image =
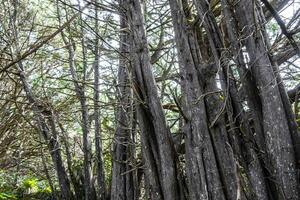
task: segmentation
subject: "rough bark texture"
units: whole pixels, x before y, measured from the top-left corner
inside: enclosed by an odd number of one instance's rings
[[[220,69],[221,75],[220,73],[222,87],[224,91],[226,107],[226,115],[232,130],[228,132],[229,136],[239,144],[246,144],[242,147],[234,146],[237,157],[240,163],[246,172],[251,185],[243,185],[244,189],[246,186],[251,192],[251,198],[260,199],[268,199],[264,177],[263,170],[256,154],[251,144],[246,141],[250,139],[251,130],[246,118],[243,114],[242,106],[239,100],[237,88],[233,79],[232,72],[229,66],[230,55],[227,50],[222,41],[221,31],[218,27],[212,12],[209,9],[207,2],[195,0],[195,4],[198,11],[198,15],[203,21],[203,25],[207,32],[210,45],[212,49],[212,53],[215,58],[215,63],[220,63],[221,71]],[[241,189],[238,184],[239,182],[237,176],[229,176],[230,178],[223,175],[223,178],[227,193],[227,197],[230,199],[240,198],[241,193]],[[222,160],[224,164],[225,174],[234,174],[232,167],[226,171],[226,166],[234,166],[234,161],[229,157],[226,162]],[[216,102],[210,101],[212,107],[218,104],[218,98],[214,101]],[[240,127],[240,133],[233,125],[237,123],[236,127]],[[226,128],[223,133],[226,137]],[[238,56],[233,54],[234,59]],[[242,136],[236,135],[234,134],[242,134]],[[222,126],[225,127],[224,121]],[[233,119],[237,119],[237,122]],[[227,145],[227,139],[225,141]],[[243,179],[243,176],[239,177]]]
[[[231,147],[228,143],[227,132],[226,128],[225,115],[221,112],[224,112],[224,106],[228,105],[229,103],[231,89],[228,85],[233,82],[227,77],[228,66],[228,62],[226,58],[226,52],[222,50],[225,49],[222,43],[221,33],[214,18],[213,13],[209,10],[209,6],[207,2],[204,1],[194,0],[198,13],[198,17],[203,20],[203,25],[205,30],[206,30],[214,59],[215,60],[213,65],[221,69],[220,77],[223,77],[222,82],[224,93],[225,99],[224,103],[220,98],[220,94],[214,94],[208,95],[206,99],[206,103],[208,111],[210,118],[210,124],[214,126],[211,127],[211,134],[213,139],[213,143],[215,147],[216,155],[219,166],[223,184],[226,195],[228,199],[234,199],[239,198],[241,193],[239,183],[235,161],[233,156],[233,152]],[[218,90],[216,83],[215,77],[212,77],[206,84],[206,93],[210,93]],[[209,68],[205,70],[214,70]]]
[[[66,1],[56,0],[58,29],[43,40],[44,30],[48,30],[48,24],[40,29],[40,13],[32,15],[28,11],[37,9],[35,3],[26,8],[24,1],[2,1],[7,16],[0,12],[6,21],[0,23],[0,39],[5,45],[0,44],[0,63],[5,66],[0,72],[0,85],[9,88],[0,89],[1,108],[0,115],[5,120],[0,126],[1,159],[3,168],[14,167],[8,171],[14,173],[13,187],[17,187],[22,180],[16,176],[32,169],[36,170],[37,179],[46,177],[52,190],[52,197],[65,200],[137,200],[141,199],[166,200],[300,200],[300,140],[299,127],[294,113],[299,114],[299,85],[287,93],[279,72],[280,64],[293,56],[299,49],[296,35],[300,25],[297,21],[298,10],[286,26],[276,11],[292,0],[227,0],[167,0],[158,2],[138,0],[118,0],[118,6],[111,2],[93,0],[82,8],[80,0],[77,5],[68,5]],[[284,37],[278,36],[273,45],[269,38],[267,25],[272,16],[279,23]],[[68,58],[64,59],[56,54],[44,60],[44,53],[55,51],[62,53],[64,49]],[[119,29],[119,51],[115,47],[116,35],[106,35],[113,32],[112,28]],[[102,153],[101,134],[109,139],[103,144],[105,149],[113,147],[113,151]],[[30,131],[18,127],[31,125],[33,131],[40,134],[39,141]],[[50,170],[44,148],[48,150],[55,170]],[[78,115],[83,134],[78,138],[77,127]],[[108,119],[109,123],[101,123],[101,109]],[[72,100],[77,104],[68,106],[71,112],[62,107]],[[82,12],[88,5],[94,16]],[[118,74],[114,74],[116,67],[116,56],[119,56]],[[289,43],[293,45],[294,52],[284,49]],[[104,172],[109,169],[111,175],[106,180]],[[78,13],[68,18],[73,9],[78,9]],[[41,62],[40,69],[35,69],[35,61]],[[75,95],[65,93],[73,87]],[[33,115],[24,116],[27,108]],[[32,164],[40,161],[41,156],[42,166]],[[62,37],[49,41],[60,33]],[[111,157],[103,162],[103,155]],[[105,10],[109,14],[100,13],[99,9]],[[30,80],[37,77],[36,85]],[[154,77],[154,69],[160,77]],[[114,131],[113,138],[107,137]],[[107,74],[108,67],[113,74]],[[100,93],[100,83],[104,94]],[[153,40],[148,44],[147,37]],[[111,121],[116,125],[110,128]],[[114,17],[118,11],[119,18]],[[70,71],[64,70],[67,65]],[[93,130],[93,141],[90,135]],[[53,179],[54,171],[57,177]],[[110,78],[115,75],[118,79]]]
[[[211,140],[212,140],[210,133],[206,105],[207,101],[205,101],[205,81],[212,77],[204,76],[200,69],[203,68],[203,63],[200,63],[198,51],[199,51],[193,30],[188,25],[184,12],[184,8],[181,1],[169,1],[170,5],[179,60],[181,73],[182,73],[182,84],[184,100],[184,116],[185,120],[184,131],[186,135],[185,148],[186,146],[186,166],[189,190],[190,199],[224,199],[226,198],[224,193],[215,155],[215,151]],[[217,141],[219,136],[215,135],[213,140],[216,142],[215,145],[224,145],[223,141]]]
[[[239,23],[239,28],[243,35],[243,37],[247,37],[245,43],[250,59],[249,67],[253,75],[257,87],[260,93],[260,97],[262,106],[263,122],[263,126],[267,152],[269,159],[271,171],[276,186],[277,198],[280,199],[299,199],[299,185],[296,174],[294,151],[288,124],[276,77],[270,60],[267,53],[267,48],[261,32],[258,27],[253,26],[258,17],[258,10],[256,2],[242,0],[235,5],[235,16]],[[251,12],[248,12],[250,7]]]
[[[118,85],[117,87],[118,93],[118,97],[119,105],[117,113],[117,125],[114,140],[113,166],[112,171],[111,200],[133,200],[138,199],[137,189],[135,181],[137,180],[137,169],[134,169],[133,163],[134,155],[133,156],[134,140],[132,139],[133,109],[132,90],[130,86],[129,77],[130,65],[129,54],[128,54],[130,47],[129,45],[132,44],[131,37],[127,31],[120,31],[120,53],[123,53],[119,60]],[[122,0],[119,0],[120,10],[120,29],[123,30],[128,28],[128,23],[126,15],[126,1]]]
[[[148,191],[151,199],[161,199],[172,200],[179,199],[179,186],[177,178],[177,174],[175,153],[170,133],[166,123],[162,107],[159,99],[155,82],[152,72],[151,67],[149,52],[147,45],[146,35],[144,27],[144,21],[141,6],[141,2],[138,0],[134,0],[130,1],[127,1],[129,6],[127,14],[133,39],[133,43],[131,51],[132,59],[133,71],[135,78],[134,91],[138,100],[137,113],[139,124],[141,131],[141,137],[143,157],[145,162],[145,172],[148,185]]]

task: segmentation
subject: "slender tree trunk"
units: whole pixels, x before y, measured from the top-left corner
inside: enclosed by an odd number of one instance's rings
[[[130,86],[129,77],[130,66],[129,53],[129,48],[132,43],[131,39],[128,32],[123,30],[128,29],[128,23],[126,15],[126,0],[119,0],[120,11],[120,52],[121,54],[119,60],[118,83],[117,89],[118,93],[119,106],[117,112],[117,123],[116,132],[114,138],[113,164],[112,173],[111,200],[134,200],[138,199],[136,186],[134,182],[136,179],[137,173],[137,169],[134,169],[133,162],[133,145],[134,145],[131,134],[133,121],[132,116],[133,112],[132,107],[132,90]]]
[[[25,74],[25,70],[22,61],[17,62],[17,68],[19,75],[21,81],[28,100],[31,105],[32,110],[34,114],[34,118],[37,124],[39,130],[44,139],[47,143],[48,147],[52,160],[54,164],[58,179],[59,184],[63,199],[67,200],[71,200],[73,195],[70,186],[69,180],[63,164],[62,158],[61,156],[60,145],[56,131],[51,133],[48,126],[46,118],[50,118],[51,121],[53,116],[53,112],[46,109],[49,109],[42,105],[40,105],[33,93],[29,83],[28,82]],[[14,47],[11,47],[11,52],[12,50],[13,55],[17,55],[17,60],[21,56],[20,53],[17,25],[16,27],[16,21],[12,21],[11,23],[13,31],[13,37],[15,42]],[[13,20],[15,20],[17,15],[17,7],[15,7]],[[44,111],[47,111],[47,116],[46,116]]]
[[[83,75],[82,84],[79,84],[79,80],[77,74],[74,60],[75,58],[75,52],[72,45],[69,45],[70,53],[70,57],[69,62],[70,70],[74,84],[76,95],[80,103],[81,107],[82,122],[81,124],[83,135],[83,142],[84,164],[84,176],[85,200],[92,200],[96,198],[95,190],[93,182],[92,173],[92,157],[90,136],[90,131],[88,113],[88,109],[87,100],[85,92],[85,86],[87,66],[87,52],[84,29],[82,22],[83,21],[82,17],[82,13],[80,13],[81,42],[82,48],[82,53]],[[71,41],[68,43],[73,44]]]
[[[20,78],[23,84],[24,89],[26,93],[27,98],[32,106],[32,107],[38,127],[43,137],[48,144],[48,146],[56,171],[63,199],[70,200],[72,199],[72,192],[70,188],[70,185],[68,177],[64,167],[62,159],[60,150],[60,146],[56,132],[51,134],[51,133],[48,126],[46,121],[45,118],[42,113],[46,108],[39,106],[36,100],[26,79],[24,70],[23,66],[21,62],[19,62],[18,65],[18,69],[20,74]]]
[[[44,172],[48,181],[49,187],[50,185],[52,195],[54,199],[55,200],[57,199],[57,192],[55,187],[53,183],[53,181],[49,173],[49,171],[45,157],[43,149],[43,147],[40,148],[42,162],[44,170]],[[40,140],[42,141],[42,139],[40,136]]]
[[[102,152],[101,135],[100,136],[101,128],[100,117],[99,98],[100,94],[99,89],[99,61],[100,57],[99,46],[100,45],[99,41],[98,36],[96,36],[95,48],[95,52],[94,73],[94,109],[95,131],[95,140],[96,158],[97,177],[97,181],[99,189],[99,198],[102,200],[106,198],[105,176],[104,170],[104,166],[102,158],[103,154]],[[95,31],[99,32],[98,31],[99,29],[98,18],[98,9],[95,5]],[[95,0],[96,4],[99,1]]]
[[[72,185],[73,185],[74,189],[75,196],[76,200],[81,200],[84,196],[84,191],[82,185],[78,179],[77,179],[72,166],[73,162],[72,161],[72,157],[70,149],[68,137],[67,133],[62,125],[59,120],[59,117],[56,115],[57,122],[59,127],[62,134],[61,139],[62,137],[62,142],[65,148],[65,151],[67,163],[67,167]]]
[[[140,0],[134,0],[132,1],[127,1],[128,9],[127,15],[133,39],[133,43],[131,51],[133,70],[135,76],[134,91],[138,100],[137,105],[137,113],[139,124],[141,131],[141,138],[143,157],[145,161],[145,170],[146,180],[148,181],[150,198],[158,200],[160,199],[171,200],[179,199],[180,195],[177,173],[175,152],[170,133],[166,123],[162,107],[159,99],[155,82],[151,68],[149,52],[147,43],[143,17]]]
[[[78,76],[76,70],[75,61],[75,57],[74,42],[72,38],[67,38],[67,37],[62,30],[61,35],[64,44],[67,46],[68,52],[69,69],[72,77],[75,89],[76,95],[80,103],[81,109],[81,113],[82,121],[81,125],[83,134],[83,142],[84,164],[84,182],[85,200],[92,200],[96,198],[95,190],[92,179],[92,172],[91,174],[92,167],[92,163],[91,158],[92,160],[91,144],[89,136],[89,125],[88,110],[87,101],[85,93],[85,83],[86,77],[87,63],[86,46],[84,36],[84,31],[82,25],[82,15],[80,12],[81,34],[82,55],[83,71],[83,84],[79,84]],[[57,1],[57,10],[59,23],[61,24],[61,19],[60,12]],[[70,26],[66,29],[70,32]]]
[[[85,194],[85,198],[86,200],[90,200],[94,198],[93,195],[93,184],[91,176],[91,145],[89,137],[89,129],[88,114],[88,110],[86,101],[85,92],[82,86],[79,85],[76,70],[75,72],[74,59],[74,52],[72,49],[69,53],[70,63],[70,69],[72,77],[74,82],[76,94],[80,102],[81,108],[82,122],[81,126],[82,126],[83,137],[83,141],[84,163],[84,175],[85,179],[84,182]]]
[[[89,138],[89,130],[88,109],[86,103],[86,98],[84,89],[84,85],[80,85],[77,75],[75,64],[75,59],[74,42],[71,38],[67,38],[63,31],[61,32],[61,36],[64,43],[67,46],[68,52],[69,69],[72,77],[75,89],[76,95],[79,100],[81,107],[82,122],[81,124],[83,135],[83,142],[84,164],[84,186],[83,184],[84,190],[85,200],[90,200],[94,199],[95,195],[93,191],[94,187],[93,186],[91,175],[91,146]],[[86,69],[87,65],[85,52],[84,41],[81,41],[83,48],[83,56],[84,78],[85,80]],[[57,10],[59,23],[61,24],[61,18],[60,14],[59,5],[57,1]],[[68,32],[70,32],[70,27],[68,27]],[[78,195],[77,198],[81,198]],[[77,186],[74,185],[75,189]],[[78,193],[80,191],[77,191],[77,195]]]

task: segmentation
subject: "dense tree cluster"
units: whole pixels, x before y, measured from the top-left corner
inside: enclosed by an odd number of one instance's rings
[[[125,200],[152,199],[157,200],[300,200],[300,158],[299,107],[300,5],[296,0],[79,0],[0,0],[0,199],[35,199],[94,200],[98,199]]]

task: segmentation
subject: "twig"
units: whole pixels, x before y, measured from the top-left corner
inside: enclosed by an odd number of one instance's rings
[[[70,23],[76,19],[76,18],[80,13],[79,11],[78,13],[74,15],[54,32],[43,40],[35,45],[36,46],[30,49],[20,56],[18,58],[7,65],[2,69],[1,69],[0,73],[2,73],[7,70],[11,67],[16,64],[22,60],[23,60],[29,56],[34,53],[39,49],[45,44],[49,42],[52,39],[66,28]],[[87,3],[81,10],[82,11],[91,3]]]

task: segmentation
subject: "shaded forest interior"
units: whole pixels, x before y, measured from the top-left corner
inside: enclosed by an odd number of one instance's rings
[[[0,200],[32,199],[57,200],[268,200],[300,200],[300,105],[299,101],[300,93],[300,1],[296,0],[0,0]]]

